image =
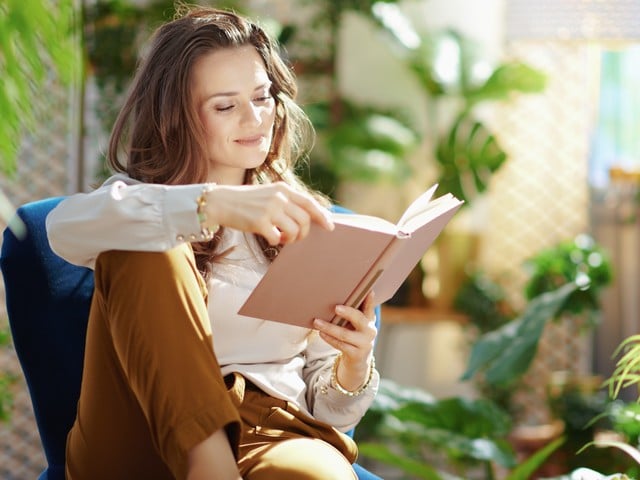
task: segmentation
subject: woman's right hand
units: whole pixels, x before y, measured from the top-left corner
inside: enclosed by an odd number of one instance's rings
[[[213,223],[243,231],[261,234],[272,245],[292,243],[305,237],[308,233],[312,222],[317,223],[324,228],[332,231],[333,225],[328,210],[324,208],[309,194],[294,189],[282,181],[274,184],[260,185],[247,185],[239,186],[217,185],[207,195],[206,215]]]

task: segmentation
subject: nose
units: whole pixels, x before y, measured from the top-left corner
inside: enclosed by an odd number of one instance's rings
[[[243,123],[249,125],[258,125],[262,123],[261,114],[261,110],[260,106],[257,106],[250,102],[243,108],[242,121]]]

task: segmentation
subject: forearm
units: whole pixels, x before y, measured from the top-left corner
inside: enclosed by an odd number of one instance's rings
[[[339,354],[332,369],[332,381],[338,388],[350,393],[357,392],[368,385],[366,384],[371,381],[373,369],[375,368],[375,364],[373,354],[364,362],[349,362],[349,359]]]
[[[346,431],[350,430],[356,426],[371,405],[377,392],[379,384],[379,373],[374,369],[370,380],[366,386],[357,396],[349,396],[336,389],[335,384],[332,384],[329,373],[323,376],[324,377],[314,388],[315,392],[312,412],[314,417],[319,420],[323,421],[332,425],[341,431]]]
[[[356,396],[348,396],[336,389],[331,379],[334,365],[335,353],[328,345],[323,346],[322,341],[312,342],[312,347],[307,351],[308,359],[303,375],[308,387],[307,404],[313,416],[317,419],[330,424],[342,431],[348,431],[358,423],[373,401],[377,392],[379,384],[379,375],[375,368],[367,371],[367,380],[370,371],[371,377],[366,387]],[[362,386],[366,379],[355,388]]]
[[[189,451],[187,480],[241,480],[237,465],[225,431],[222,429],[217,431],[205,440]]]
[[[115,181],[110,181],[98,189],[88,194],[78,194],[67,197],[47,217],[46,226],[51,248],[61,257],[72,263],[92,268],[99,253],[109,250],[165,251],[185,241],[196,241],[200,230],[196,209],[196,200],[202,189],[202,185],[170,186],[143,184],[129,180],[126,184],[114,176]]]

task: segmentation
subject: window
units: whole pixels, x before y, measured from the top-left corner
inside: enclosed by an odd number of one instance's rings
[[[605,188],[609,183],[611,169],[616,168],[631,171],[640,171],[640,67],[640,44],[623,49],[602,52],[601,59],[600,91],[599,110],[593,137],[590,158],[590,182],[594,187]]]

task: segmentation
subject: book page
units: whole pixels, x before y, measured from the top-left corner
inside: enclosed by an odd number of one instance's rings
[[[429,205],[433,196],[438,186],[439,185],[435,184],[426,191],[419,196],[411,203],[397,223],[398,227],[399,226],[405,225],[408,220],[417,214],[425,210]]]
[[[384,302],[393,296],[402,283],[445,227],[463,202],[451,197],[454,201],[447,201],[439,202],[440,207],[430,210],[423,215],[429,214],[429,220],[417,222],[420,216],[414,218],[418,226],[414,229],[410,235],[398,241],[401,247],[390,262],[386,264],[383,272],[373,287],[376,294],[376,301]]]
[[[349,213],[333,213],[331,218],[336,223],[352,226],[367,230],[387,233],[395,235],[397,231],[397,226],[385,219],[373,216]]]
[[[430,202],[422,211],[418,211],[413,215],[405,220],[405,222],[400,226],[400,230],[406,233],[410,233],[420,228],[420,227],[439,215],[443,212],[449,210],[455,206],[461,205],[463,202],[454,197],[449,193]]]

